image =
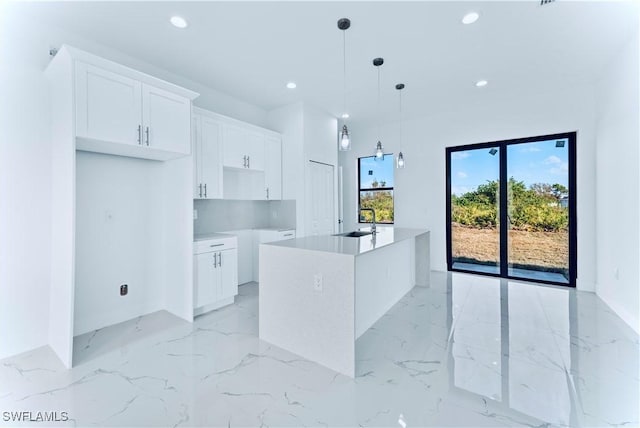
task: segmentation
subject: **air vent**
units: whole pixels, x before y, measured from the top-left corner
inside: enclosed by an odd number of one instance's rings
[[[556,0],[540,0],[540,6],[543,6],[554,2]]]

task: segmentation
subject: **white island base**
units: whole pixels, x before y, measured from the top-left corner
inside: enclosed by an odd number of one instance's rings
[[[260,245],[259,294],[259,335],[261,339],[348,376],[355,377],[355,341],[413,287],[429,285],[429,232],[425,230],[379,227],[375,239],[368,235],[358,238],[338,236],[314,236]]]

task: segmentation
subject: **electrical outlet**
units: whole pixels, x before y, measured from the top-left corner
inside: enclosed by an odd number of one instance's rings
[[[120,287],[120,296],[124,296],[128,294],[128,284],[122,284]]]
[[[322,274],[315,274],[314,277],[314,290],[318,292],[322,292],[323,290],[323,279]]]

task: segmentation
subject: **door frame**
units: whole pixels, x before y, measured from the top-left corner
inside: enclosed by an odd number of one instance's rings
[[[446,201],[446,254],[448,271],[461,272],[554,285],[576,287],[577,275],[577,180],[576,150],[577,131],[562,133],[481,143],[459,146],[445,147]],[[567,283],[509,276],[508,250],[507,187],[507,147],[511,145],[550,140],[554,139],[568,139],[568,180],[569,198],[568,202],[569,214],[569,277]],[[499,147],[499,193],[499,208],[500,274],[480,272],[457,268],[453,268],[452,246],[451,213],[451,154],[455,152],[487,148]]]

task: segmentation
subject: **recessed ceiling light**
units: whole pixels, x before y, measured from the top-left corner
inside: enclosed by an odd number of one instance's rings
[[[288,82],[286,85],[287,88],[290,89],[295,89],[297,86],[298,85],[294,82]]]
[[[171,24],[178,28],[182,29],[187,27],[188,25],[187,21],[183,18],[179,16],[172,16],[170,19]]]
[[[462,23],[465,24],[471,24],[475,22],[479,19],[479,13],[475,12],[468,12],[462,19]]]
[[[488,83],[488,81],[486,80],[478,80],[475,85],[478,87],[483,87],[487,85]]]
[[[343,119],[345,119],[349,118],[349,114],[347,113],[343,113],[342,116]]]

